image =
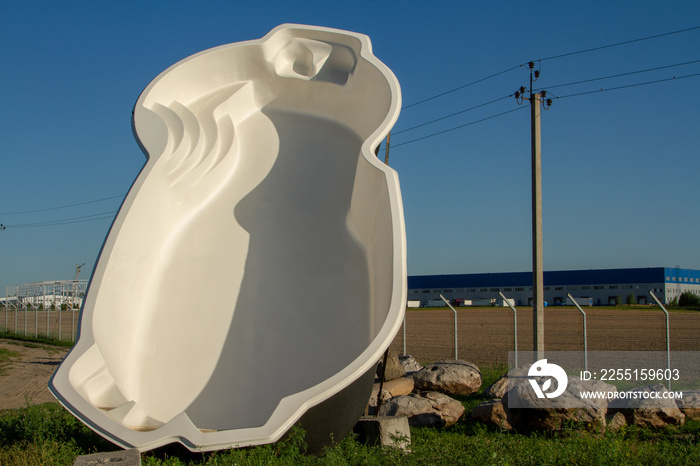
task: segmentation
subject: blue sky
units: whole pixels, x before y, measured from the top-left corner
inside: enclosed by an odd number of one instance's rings
[[[700,29],[559,58],[541,59],[700,26],[700,3],[687,1],[545,2],[413,2],[169,1],[72,2],[3,0],[0,4],[0,45],[2,49],[0,222],[8,228],[0,232],[0,295],[8,284],[72,278],[76,264],[87,263],[80,278],[88,277],[115,212],[145,160],[131,133],[130,112],[141,90],[164,69],[189,55],[217,45],[259,38],[277,25],[288,22],[335,27],[369,34],[376,55],[394,71],[400,81],[405,106],[514,67],[498,76],[403,110],[393,134],[390,164],[400,175],[406,218],[409,274],[527,271],[531,269],[529,112],[511,97],[411,131],[400,131],[510,95],[529,80],[527,68],[517,66],[535,59],[542,75],[535,85],[540,88],[700,60]],[[700,62],[552,89],[555,102],[542,116],[544,263],[546,270],[624,267],[669,266],[700,268],[698,185],[700,170],[700,76],[572,97],[568,95],[700,73]],[[523,109],[418,141],[410,141],[519,108]],[[26,226],[70,219],[63,225]]]

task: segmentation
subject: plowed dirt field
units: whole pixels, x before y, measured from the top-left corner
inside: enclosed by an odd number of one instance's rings
[[[587,351],[666,351],[665,315],[660,309],[651,307],[647,310],[617,308],[617,309],[585,308],[587,325]],[[508,351],[514,350],[513,312],[510,308],[491,307],[487,308],[457,308],[458,358],[480,365],[508,364]],[[449,309],[407,310],[405,323],[406,337],[406,352],[422,363],[454,358],[454,313]],[[551,351],[583,351],[583,316],[576,308],[552,307],[545,309],[545,349]],[[672,312],[670,314],[670,351],[700,351],[700,312]],[[518,351],[533,351],[532,308],[518,308]],[[391,351],[403,353],[403,328],[390,346]]]
[[[651,307],[647,310],[586,308],[588,351],[666,351],[664,312]],[[0,346],[18,354],[2,366],[0,376],[0,409],[24,407],[27,398],[36,403],[55,400],[46,387],[50,377],[67,353],[68,349],[39,345],[26,346],[19,342],[0,339]],[[459,358],[481,365],[508,364],[508,352],[514,348],[513,312],[507,308],[460,308],[457,315],[458,353]],[[454,358],[454,313],[448,309],[409,310],[406,315],[406,352],[422,363],[426,363]],[[546,308],[545,313],[545,348],[550,351],[572,351],[583,350],[582,314],[576,308]],[[670,312],[670,339],[672,351],[700,351],[700,312]],[[518,309],[518,350],[529,352],[532,348],[532,309]],[[389,350],[403,353],[403,327],[393,342]]]
[[[48,389],[48,381],[53,373],[67,353],[69,349],[35,344],[27,345],[17,341],[0,339],[0,348],[8,350],[15,354],[8,362],[3,363],[0,367],[0,409],[13,409],[23,407],[30,401],[35,404],[56,400]]]

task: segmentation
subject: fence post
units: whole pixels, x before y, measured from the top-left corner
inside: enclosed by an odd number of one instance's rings
[[[406,314],[404,315],[403,326],[403,353],[404,357],[407,353],[406,352]]]
[[[514,343],[515,365],[514,367],[518,368],[518,356],[517,333],[517,312],[515,307],[511,305],[510,301],[506,297],[503,293],[499,291],[499,294],[506,304],[511,308],[513,312],[514,322]]]
[[[454,314],[454,334],[455,356],[455,360],[458,360],[458,345],[457,322],[457,312],[444,297],[441,293],[440,297],[453,312]]]
[[[587,336],[586,314],[569,292],[567,294],[568,298],[572,301],[577,308],[583,315],[583,327],[584,349],[584,370],[588,371],[587,370]]]
[[[667,368],[670,372],[671,367],[670,360],[670,343],[669,320],[669,313],[663,305],[650,289],[649,293],[656,303],[663,311],[665,313],[666,327],[666,341],[667,363]],[[668,389],[671,390],[671,379],[669,376],[668,383]]]

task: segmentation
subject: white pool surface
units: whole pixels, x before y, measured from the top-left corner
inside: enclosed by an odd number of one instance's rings
[[[401,326],[406,303],[406,241],[398,175],[375,157],[375,150],[397,120],[401,103],[399,84],[392,72],[373,55],[369,38],[361,34],[313,26],[281,25],[261,39],[221,46],[192,56],[167,69],[146,87],[134,107],[133,128],[147,161],[127,195],[101,250],[81,312],[78,342],[50,381],[51,392],[80,420],[121,447],[146,450],[176,441],[200,451],[275,442],[308,411],[339,395],[372,370]],[[360,413],[367,400],[360,394],[351,397]]]

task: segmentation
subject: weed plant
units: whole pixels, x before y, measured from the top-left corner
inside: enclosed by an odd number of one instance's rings
[[[28,401],[25,408],[0,411],[0,465],[68,465],[73,463],[78,455],[93,453],[100,451],[112,451],[118,448],[100,437],[85,426],[61,406],[56,403],[47,403],[35,405]]]

